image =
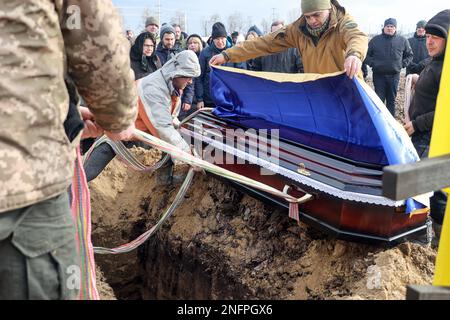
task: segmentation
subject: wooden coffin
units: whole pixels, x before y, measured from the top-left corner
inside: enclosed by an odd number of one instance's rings
[[[383,165],[375,165],[369,161],[376,158],[379,164],[382,155],[373,150],[368,151],[358,146],[342,146],[340,142],[308,133],[303,137],[301,132],[294,132],[297,141],[279,137],[277,145],[273,143],[270,136],[252,139],[252,132],[248,132],[248,127],[271,128],[271,124],[259,121],[247,122],[219,119],[209,112],[202,111],[182,126],[181,133],[190,143],[202,146],[205,160],[212,161],[213,155],[215,164],[234,172],[266,184],[281,191],[288,185],[290,195],[300,198],[307,193],[313,195],[314,199],[300,206],[300,217],[305,223],[344,239],[369,242],[398,242],[408,237],[423,235],[427,229],[427,214],[408,215],[404,202],[395,202],[382,197],[382,175]],[[285,200],[269,195],[247,186],[235,183],[240,189],[266,201],[288,208],[289,204]],[[276,160],[260,156],[255,150],[262,145],[277,152]],[[273,168],[270,173],[261,168]],[[272,165],[278,166],[278,170],[274,170]],[[350,153],[352,159],[346,158]],[[298,143],[299,140],[307,143]]]

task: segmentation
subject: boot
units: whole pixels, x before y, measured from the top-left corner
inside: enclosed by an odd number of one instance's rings
[[[159,185],[165,186],[169,186],[173,184],[173,168],[174,164],[170,158],[158,171],[157,169],[157,181]]]

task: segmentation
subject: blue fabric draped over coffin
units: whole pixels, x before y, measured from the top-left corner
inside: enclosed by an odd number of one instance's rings
[[[417,162],[419,158],[409,139],[399,131],[398,125],[383,104],[370,96],[365,87],[356,79],[351,80],[344,74],[322,78],[313,81],[295,82],[279,82],[256,76],[235,72],[231,69],[213,68],[211,74],[211,95],[216,106],[214,114],[231,122],[239,123],[246,127],[261,129],[279,129],[281,137],[342,157],[359,162],[381,166]],[[425,207],[412,200],[407,200],[408,213]]]

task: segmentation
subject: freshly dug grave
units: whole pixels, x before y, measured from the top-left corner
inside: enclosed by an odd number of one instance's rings
[[[431,284],[436,253],[432,248],[414,243],[406,243],[394,248],[370,246],[336,240],[289,219],[286,211],[262,203],[234,189],[212,177],[199,174],[195,178],[184,202],[160,232],[140,249],[132,253],[119,256],[97,256],[97,262],[118,299],[404,299],[407,284]],[[128,169],[118,160],[114,160],[97,180],[91,183],[93,207],[93,237],[95,245],[109,247],[129,242],[156,223],[159,217],[170,204],[178,190],[178,186],[163,187],[157,183],[156,174],[136,173]],[[135,148],[136,153],[148,163],[153,163],[159,154]],[[187,171],[186,167],[177,167],[177,174],[181,175]]]
[[[118,256],[97,256],[97,262],[118,299],[404,299],[407,284],[432,284],[436,251],[430,247],[414,243],[405,243],[394,248],[363,245],[336,240],[289,219],[287,212],[262,203],[234,189],[212,177],[198,174],[195,179],[184,202],[160,232],[146,244],[134,252]],[[157,183],[156,174],[143,174],[134,172],[124,167],[118,160],[114,160],[91,186],[93,209],[93,237],[95,245],[111,247],[129,242],[154,225],[176,195],[179,185],[165,188]],[[134,149],[135,153],[148,165],[160,158],[160,152]],[[405,79],[402,75],[397,103],[397,116],[400,123],[403,116],[404,86]],[[186,167],[177,167],[177,175],[186,174]]]

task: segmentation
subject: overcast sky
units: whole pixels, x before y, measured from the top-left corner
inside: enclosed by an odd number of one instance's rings
[[[218,14],[222,17],[222,21],[227,25],[227,17],[237,11],[241,13],[247,23],[251,22],[261,27],[261,22],[263,18],[271,22],[274,15],[278,18],[284,20],[289,20],[289,13],[300,7],[300,0],[259,0],[255,1],[235,0],[220,0],[216,1],[208,0],[160,0],[161,8],[161,22],[168,22],[174,16],[176,11],[181,11],[186,13],[188,21],[188,33],[202,33],[202,20],[214,14]],[[415,25],[419,20],[428,19],[442,10],[450,8],[450,0],[430,0],[421,2],[402,0],[340,0],[341,4],[352,14],[365,32],[370,33],[378,33],[385,19],[392,17],[397,18],[399,28],[408,33],[415,30]],[[125,28],[138,32],[142,22],[142,16],[145,8],[157,13],[158,0],[113,0],[114,4],[119,8],[124,18]]]

